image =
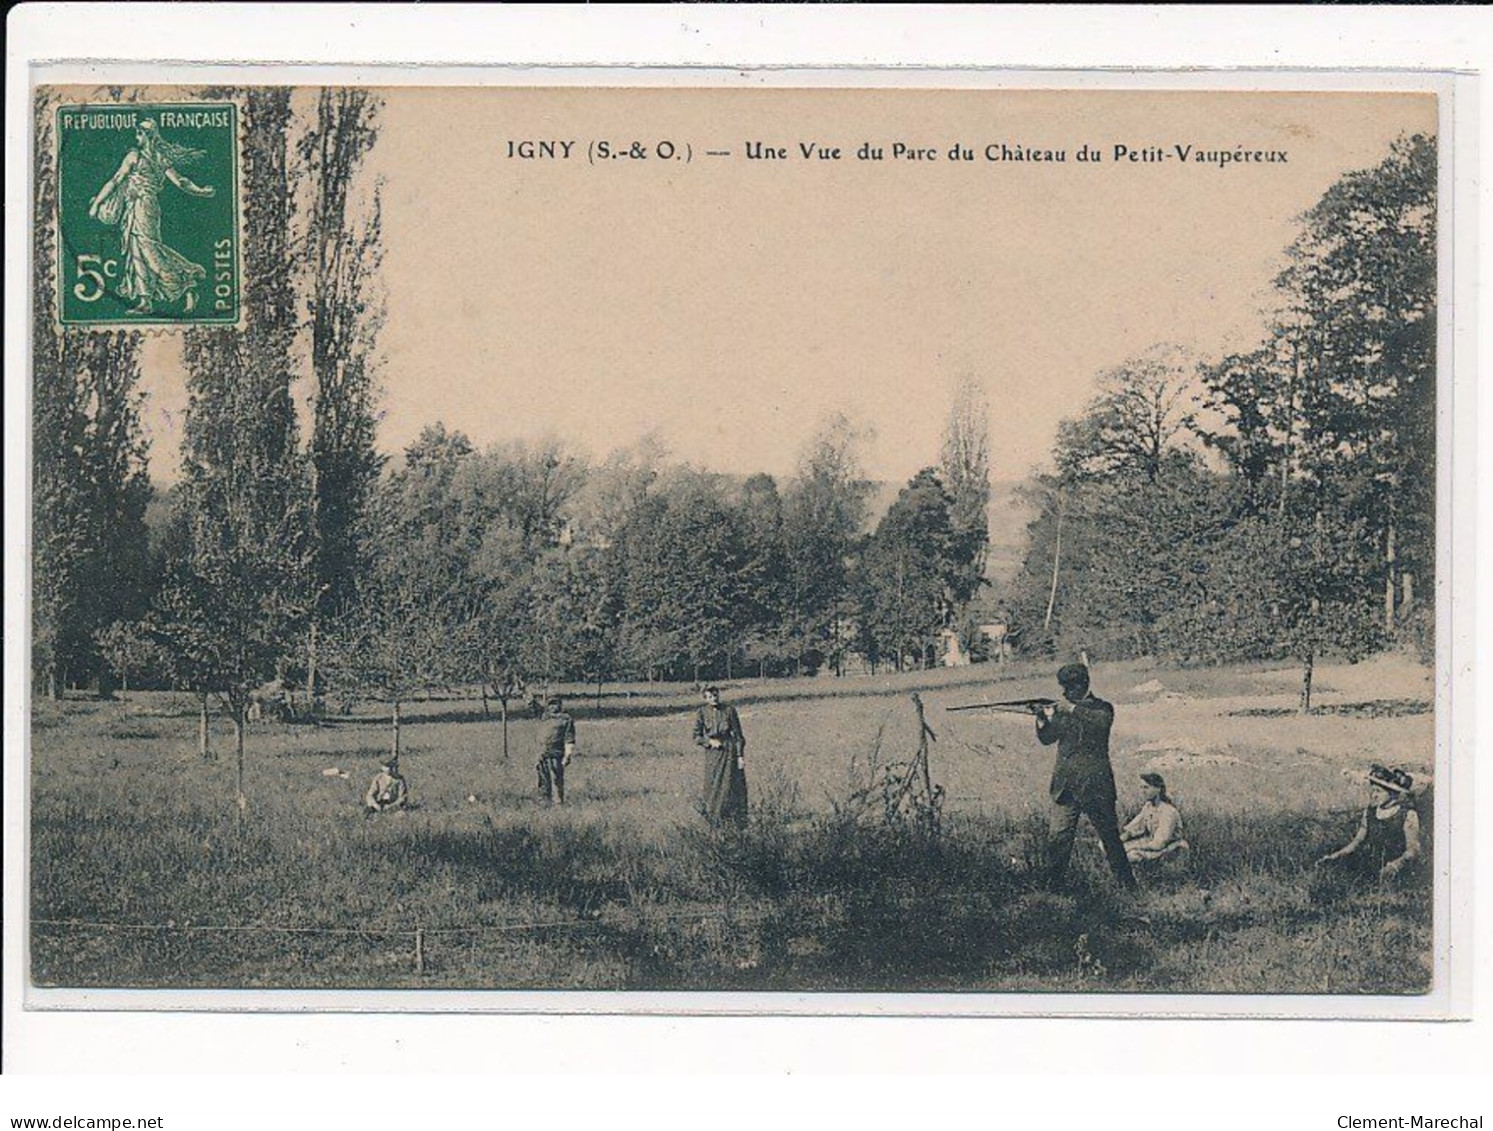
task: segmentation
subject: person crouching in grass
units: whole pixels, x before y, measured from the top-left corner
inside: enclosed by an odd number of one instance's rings
[[[375,813],[402,810],[409,806],[409,791],[405,779],[400,775],[398,761],[391,758],[383,763],[371,781],[364,798],[365,815],[370,816]]]

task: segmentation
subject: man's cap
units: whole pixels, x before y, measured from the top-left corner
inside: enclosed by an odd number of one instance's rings
[[[1071,663],[1063,665],[1058,671],[1056,678],[1061,685],[1065,687],[1084,685],[1089,682],[1089,672],[1087,667],[1080,663]]]
[[[720,694],[720,688],[715,685],[710,685],[703,688],[703,693],[708,694]]]
[[[1411,792],[1413,785],[1413,777],[1404,770],[1387,768],[1381,765],[1375,764],[1370,768],[1369,779],[1370,784],[1382,787],[1392,792],[1407,794]]]
[[[1161,774],[1153,772],[1147,772],[1140,775],[1140,779],[1146,784],[1165,791],[1165,781]]]

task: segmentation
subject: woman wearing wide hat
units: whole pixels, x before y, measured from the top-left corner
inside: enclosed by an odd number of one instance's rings
[[[1376,764],[1371,767],[1368,780],[1373,796],[1362,812],[1357,830],[1347,844],[1321,858],[1317,863],[1353,872],[1367,878],[1389,881],[1413,869],[1421,854],[1421,822],[1414,803],[1414,778],[1404,770],[1387,768]]]

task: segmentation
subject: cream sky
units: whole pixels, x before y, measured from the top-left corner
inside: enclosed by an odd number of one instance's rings
[[[394,452],[435,419],[486,443],[556,433],[595,457],[655,429],[676,457],[724,471],[790,474],[799,450],[827,414],[843,410],[874,435],[864,454],[871,476],[900,480],[935,460],[953,381],[972,374],[989,392],[995,476],[1017,478],[1045,459],[1059,419],[1080,409],[1096,372],[1159,342],[1178,342],[1208,357],[1253,344],[1296,217],[1345,171],[1377,164],[1398,133],[1435,130],[1435,99],[1422,95],[1269,93],[561,90],[390,88],[369,173],[383,178],[386,240],[382,447]],[[175,341],[157,339],[145,356],[154,475],[172,478],[184,393]],[[1113,147],[1285,150],[1286,164],[1115,163]],[[692,161],[587,161],[589,141],[688,144]],[[1068,151],[1063,164],[984,161],[990,143]],[[509,158],[509,140],[574,140],[569,161]],[[789,148],[787,160],[746,160],[748,141]],[[841,147],[841,161],[802,160],[799,143]],[[897,142],[938,152],[934,161],[894,160]],[[887,151],[880,163],[854,159],[865,142]],[[975,161],[949,161],[955,141],[974,149]],[[1085,143],[1105,154],[1098,164],[1074,160]]]

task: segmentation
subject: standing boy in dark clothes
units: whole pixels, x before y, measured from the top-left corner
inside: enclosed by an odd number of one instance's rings
[[[561,699],[556,695],[546,701],[544,713],[539,722],[539,756],[536,767],[538,775],[538,791],[547,801],[564,805],[564,770],[573,756],[577,745],[574,719],[563,711]]]

